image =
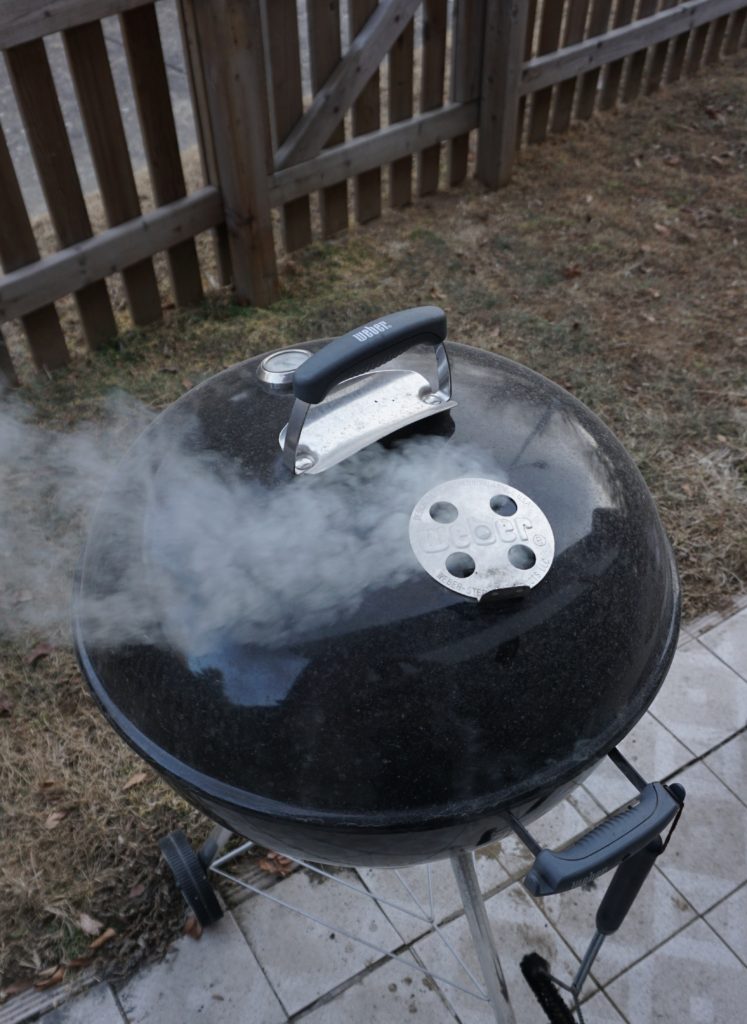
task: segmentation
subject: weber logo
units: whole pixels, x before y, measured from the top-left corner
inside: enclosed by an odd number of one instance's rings
[[[363,341],[391,329],[391,324],[382,320],[366,326],[359,331],[353,333],[353,335],[358,341]]]

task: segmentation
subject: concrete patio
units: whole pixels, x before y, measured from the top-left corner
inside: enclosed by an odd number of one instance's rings
[[[710,616],[683,629],[672,670],[659,697],[621,748],[647,779],[681,779],[688,792],[686,811],[674,837],[621,930],[605,943],[585,992],[584,1014],[587,1024],[683,1024],[687,1022],[734,1022],[744,1019],[747,998],[747,600],[740,601],[726,617]],[[416,965],[470,988],[470,978],[455,962],[433,926],[300,870],[274,886],[271,893],[331,922],[326,928],[251,893],[197,941],[186,936],[175,943],[163,962],[148,967],[117,988],[102,983],[43,1015],[44,1024],[188,1024],[202,1020],[214,1024],[280,1024],[288,1020],[320,1024],[387,1024],[416,1015],[435,1024],[489,1024],[494,1019],[487,1004],[459,989],[419,974]],[[505,841],[478,855],[477,867],[518,1023],[541,1022],[544,1018],[518,969],[523,954],[535,950],[549,960],[556,974],[570,981],[590,935],[603,885],[543,900],[530,899],[519,882],[530,860],[518,841]],[[533,827],[543,845],[564,844],[629,799],[633,791],[612,766],[604,765],[569,799]],[[449,866],[444,862],[433,869],[434,916],[450,944],[479,978],[477,963]],[[345,872],[345,879],[402,905],[408,894],[391,871]],[[0,1009],[0,1024],[34,1019],[44,1008],[41,1000],[19,998]],[[421,904],[426,900],[424,869],[405,870],[403,878]],[[346,938],[346,933],[362,935],[402,959],[392,960]],[[61,991],[44,999],[45,1006],[65,995]]]

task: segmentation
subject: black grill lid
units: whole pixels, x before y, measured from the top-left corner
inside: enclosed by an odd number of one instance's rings
[[[632,727],[654,697],[672,658],[678,627],[679,591],[671,550],[651,497],[633,462],[603,423],[567,392],[523,366],[485,351],[448,342],[455,405],[364,449],[318,475],[290,475],[277,440],[291,413],[294,395],[269,388],[257,375],[262,356],[236,366],[194,388],[154,421],[123,463],[92,524],[80,574],[76,606],[76,644],[88,681],[116,726],[137,749],[190,788],[278,817],[299,816],[338,827],[389,826],[471,816],[564,783],[590,767]],[[432,487],[464,477],[499,481],[534,502],[551,526],[555,553],[546,575],[530,589],[519,586],[478,599],[446,587],[424,568],[409,543],[412,510]],[[431,350],[408,353],[409,365],[429,373]]]

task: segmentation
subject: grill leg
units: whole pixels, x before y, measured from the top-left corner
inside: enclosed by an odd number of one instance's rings
[[[451,862],[464,907],[472,938],[479,960],[489,999],[493,1008],[497,1024],[515,1024],[515,1019],[482,896],[476,874],[472,852],[461,851],[451,856]]]
[[[198,852],[198,856],[201,862],[206,869],[210,864],[218,855],[225,846],[233,834],[230,830],[220,825],[216,824],[203,844]]]

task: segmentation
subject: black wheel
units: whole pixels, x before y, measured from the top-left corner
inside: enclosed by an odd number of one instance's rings
[[[160,850],[173,875],[177,885],[190,909],[202,926],[207,926],[221,919],[223,912],[215,893],[205,873],[203,866],[182,830],[176,830],[159,841]]]

